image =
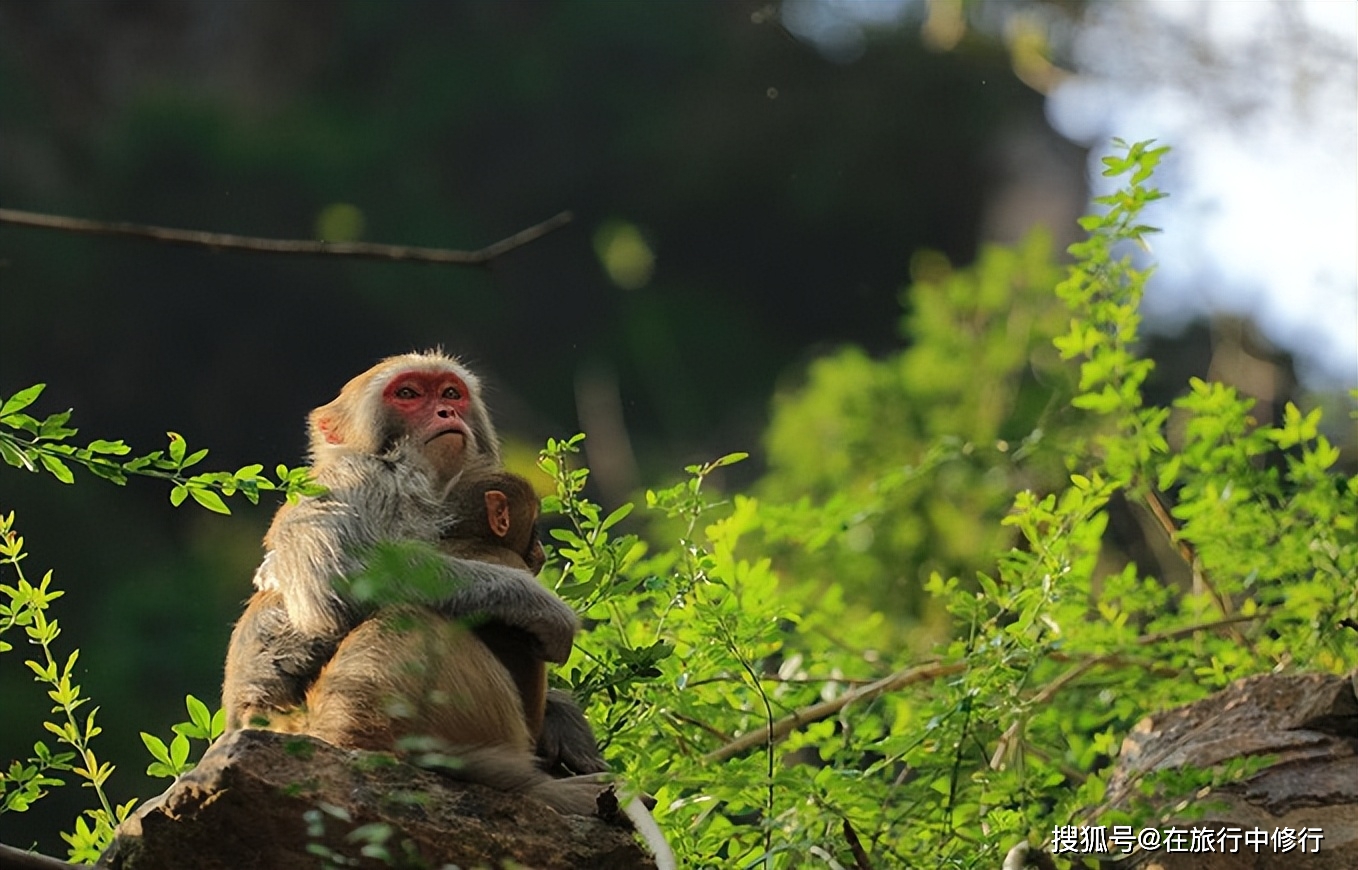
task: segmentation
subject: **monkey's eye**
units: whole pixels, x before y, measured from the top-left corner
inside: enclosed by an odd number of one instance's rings
[[[460,400],[462,397],[462,393],[458,388],[450,386],[445,389],[443,393],[443,398],[451,400]]]
[[[409,386],[402,386],[395,391],[394,394],[398,399],[409,400],[417,398],[419,395],[418,391]]]

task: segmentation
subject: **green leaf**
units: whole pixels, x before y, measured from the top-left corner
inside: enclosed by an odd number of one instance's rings
[[[166,433],[169,439],[169,445],[168,449],[170,458],[176,466],[182,467],[187,448],[186,440],[177,433],[171,431]]]
[[[213,512],[225,515],[230,515],[230,510],[218,493],[212,490],[194,487],[189,489],[190,494],[196,502]]]
[[[263,469],[263,464],[251,464],[243,467],[236,471],[233,476],[238,480],[244,481],[247,480],[256,480],[259,476]]]
[[[214,740],[224,733],[225,721],[225,708],[218,708],[212,717],[210,725],[209,736],[209,740]]]
[[[0,440],[0,457],[3,457],[6,463],[12,466],[23,468],[32,472],[36,472],[37,468],[27,453],[18,448],[13,446],[7,440]]]
[[[7,426],[27,432],[36,436],[40,432],[41,424],[36,419],[26,414],[20,413],[16,413],[0,419]]]
[[[38,435],[43,438],[50,440],[61,440],[76,434],[78,430],[65,426],[73,412],[69,410],[51,415],[41,422]]]
[[[185,762],[187,761],[190,747],[189,740],[182,734],[177,734],[172,740],[169,749],[170,757],[172,765],[177,771],[182,771],[185,767]]]
[[[172,764],[169,749],[163,741],[158,737],[147,732],[140,732],[141,739],[149,752],[156,760],[167,765]]]
[[[74,484],[74,479],[73,474],[67,465],[62,461],[56,457],[45,453],[39,453],[37,457],[40,463],[61,482],[67,484]]]
[[[742,461],[748,458],[749,454],[746,452],[734,452],[723,456],[713,461],[709,464],[709,468],[713,469],[728,466]]]
[[[129,472],[137,472],[149,466],[162,454],[158,451],[153,453],[127,461],[122,467]]]
[[[107,464],[100,462],[94,462],[86,466],[87,470],[96,476],[109,481],[117,485],[125,485],[128,479],[122,468],[112,464]]]
[[[3,401],[0,405],[0,418],[7,417],[33,404],[45,389],[46,384],[39,383],[18,392]]]
[[[622,505],[607,516],[598,526],[599,531],[605,531],[618,523],[632,513],[634,506],[631,502]]]
[[[186,707],[192,723],[197,726],[205,733],[210,733],[211,727],[211,714],[205,703],[198,699],[190,693],[186,698]]]
[[[1163,492],[1169,491],[1178,478],[1182,460],[1182,455],[1174,455],[1164,463],[1159,472],[1157,479],[1157,488]]]
[[[568,529],[554,528],[549,528],[547,531],[550,537],[571,546],[579,547],[585,545],[583,539],[576,533],[572,530]]]

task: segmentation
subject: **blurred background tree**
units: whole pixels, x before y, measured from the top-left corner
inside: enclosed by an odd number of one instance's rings
[[[1069,243],[1088,194],[1085,147],[1114,133],[1131,139],[1170,133],[1184,162],[1167,164],[1162,188],[1208,176],[1209,152],[1193,150],[1192,126],[1139,116],[1090,121],[1090,93],[1134,110],[1171,91],[1200,126],[1228,117],[1246,142],[1262,119],[1327,118],[1352,111],[1356,74],[1348,20],[1287,3],[1266,7],[1282,26],[1256,28],[1243,64],[1228,13],[1195,11],[1216,29],[1132,3],[789,0],[785,3],[307,2],[180,0],[0,0],[0,195],[4,207],[255,235],[475,248],[569,208],[574,224],[481,270],[230,254],[0,226],[0,394],[47,381],[42,414],[74,406],[83,437],[120,437],[148,451],[172,428],[213,451],[214,468],[301,460],[304,414],[381,355],[442,343],[484,371],[511,456],[526,457],[546,438],[583,429],[597,497],[609,508],[690,462],[750,449],[729,483],[755,482],[772,496],[832,499],[898,467],[899,481],[876,492],[872,515],[835,517],[835,541],[771,543],[799,577],[832,571],[861,609],[881,614],[900,641],[921,644],[918,580],[932,569],[965,573],[995,540],[993,517],[1018,483],[1039,487],[1060,465],[1060,438],[1023,443],[1065,383],[1047,340],[1056,330],[1048,252]],[[62,624],[84,649],[82,683],[97,702],[126,797],[159,789],[137,779],[146,760],[136,731],[180,718],[185,693],[211,698],[272,504],[224,518],[168,508],[161,486],[62,486],[7,469],[0,509],[16,509],[30,549],[68,591]],[[1163,335],[1151,345],[1165,402],[1195,373],[1230,380],[1275,415],[1287,399],[1313,405],[1358,382],[1355,356],[1257,305],[1264,330],[1243,319],[1255,289],[1209,259],[1160,296]],[[0,758],[23,755],[44,701],[18,667],[0,673]],[[1269,224],[1337,234],[1352,256],[1352,204],[1318,214],[1306,201]],[[1351,270],[1311,279],[1316,256],[1291,268],[1297,282],[1331,288],[1331,323],[1358,306]],[[56,792],[24,829],[64,828],[82,796]],[[1302,130],[1353,153],[1342,120]],[[1282,80],[1282,99],[1247,101],[1261,78]],[[1044,226],[1018,253],[980,253],[987,242],[1015,243]],[[1302,354],[1303,384],[1267,335]],[[942,434],[956,437],[955,451],[926,457],[924,447]],[[1352,427],[1333,433],[1353,462]]]

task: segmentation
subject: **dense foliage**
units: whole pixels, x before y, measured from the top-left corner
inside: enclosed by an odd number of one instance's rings
[[[875,866],[994,867],[1015,842],[1048,840],[1055,825],[1127,819],[1135,804],[1109,809],[1104,785],[1123,735],[1144,715],[1208,695],[1239,677],[1287,667],[1342,672],[1358,663],[1358,650],[1343,623],[1358,615],[1358,478],[1333,473],[1338,452],[1317,429],[1320,414],[1288,407],[1283,426],[1260,425],[1249,417],[1251,403],[1226,385],[1194,381],[1171,409],[1144,405],[1141,388],[1153,365],[1136,355],[1138,303],[1147,274],[1122,247],[1144,242],[1141,208],[1162,195],[1148,184],[1163,149],[1141,144],[1106,160],[1108,174],[1128,180],[1082,223],[1090,238],[1072,247],[1075,262],[1059,284],[1037,241],[1015,251],[987,251],[976,266],[912,288],[911,349],[878,362],[850,350],[815,365],[807,388],[783,399],[772,430],[770,498],[805,492],[793,502],[710,495],[704,481],[727,460],[689,469],[689,480],[646,497],[678,533],[678,545],[648,550],[634,536],[610,537],[611,521],[578,497],[584,471],[563,472],[568,443],[549,445],[549,461],[571,529],[558,532],[562,591],[597,621],[567,671],[611,739],[610,757],[659,799],[661,819],[693,867],[853,865],[861,847]],[[865,587],[889,602],[892,582],[931,565],[965,566],[978,551],[951,545],[950,535],[973,536],[990,546],[989,567],[960,577],[934,571],[924,586],[950,618],[947,637],[927,660],[897,652],[895,624],[850,599]],[[1116,497],[1161,520],[1160,532],[1190,568],[1192,582],[1181,588],[1147,575],[1105,541],[1110,501]],[[1019,490],[1000,524],[1018,537],[1002,547],[998,528],[979,528],[1014,479],[1056,484]],[[1068,379],[1035,340],[1051,331],[1060,359],[1080,362]],[[1028,396],[1067,385],[1074,391],[1058,404]],[[875,559],[864,526],[899,560]],[[1186,793],[1214,779],[1210,770],[1176,783]],[[788,571],[766,555],[801,548],[815,558],[787,557]],[[1055,316],[1045,298],[1053,286],[1068,311]]]
[[[1146,404],[1142,390],[1152,364],[1137,355],[1138,301],[1148,273],[1125,247],[1144,244],[1143,206],[1162,195],[1148,183],[1164,149],[1138,143],[1106,159],[1108,176],[1127,176],[1122,189],[1100,199],[1063,279],[1039,238],[1017,249],[988,251],[968,270],[925,262],[910,293],[909,350],[878,361],[849,350],[815,364],[804,387],[781,396],[769,440],[772,470],[756,495],[719,493],[714,483],[740,453],[689,468],[684,481],[648,492],[640,517],[629,505],[607,513],[583,494],[589,472],[574,461],[581,438],[549,442],[539,464],[556,485],[545,501],[555,557],[544,575],[590,622],[562,676],[583,700],[623,779],[657,796],[657,816],[687,867],[995,867],[1011,845],[1048,840],[1056,825],[1134,819],[1147,808],[1104,789],[1123,736],[1143,715],[1204,696],[1243,676],[1284,668],[1344,672],[1358,664],[1351,626],[1358,617],[1358,477],[1337,473],[1338,450],[1319,431],[1320,413],[1289,406],[1280,426],[1251,420],[1250,402],[1225,385],[1194,380],[1170,408]],[[78,759],[38,744],[33,760],[13,764],[2,778],[6,811],[21,811],[71,770],[98,786],[111,773],[87,749],[98,728],[74,714],[84,702],[50,646],[57,634],[45,611],[56,593],[21,576],[0,607],[0,631],[21,628],[42,651],[30,665],[57,703],[51,729]],[[1113,507],[1143,514],[1183,570],[1184,583],[1151,574],[1108,538]],[[146,735],[160,774],[186,766],[189,737],[210,738],[218,726],[195,700],[171,745]],[[76,857],[87,858],[120,814],[100,792],[101,804],[70,838]],[[1188,795],[1236,770],[1180,776],[1173,785]],[[903,616],[920,615],[932,645],[903,641]],[[6,517],[4,559],[17,571],[23,544]],[[0,420],[31,434],[33,420]],[[922,587],[929,599],[901,600]]]

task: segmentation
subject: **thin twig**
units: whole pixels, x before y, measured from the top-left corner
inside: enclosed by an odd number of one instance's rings
[[[1175,639],[1201,631],[1207,631],[1219,628],[1232,626],[1238,623],[1255,621],[1273,615],[1267,610],[1260,610],[1248,615],[1240,614],[1205,623],[1200,623],[1162,631],[1136,638],[1134,642],[1139,645],[1150,645],[1165,640]]]
[[[1199,587],[1206,590],[1221,613],[1229,617],[1232,611],[1229,599],[1220,593],[1215,584],[1202,568],[1202,562],[1191,543],[1183,539],[1178,526],[1165,506],[1163,498],[1154,487],[1149,487],[1146,493],[1146,504],[1169,540],[1176,548],[1190,569],[1195,585],[1195,593]],[[1232,638],[1239,644],[1252,652],[1256,651],[1254,645],[1236,629],[1232,628],[1228,630]]]
[[[774,684],[801,685],[813,685],[842,684],[848,686],[859,686],[871,684],[875,680],[864,678],[852,678],[840,676],[825,676],[787,677],[766,674],[760,677],[763,682]],[[713,677],[690,681],[685,685],[690,688],[713,684],[745,684],[741,678],[727,673]]]
[[[1214,584],[1201,568],[1201,563],[1192,544],[1183,538],[1179,528],[1167,509],[1161,496],[1155,489],[1151,488],[1146,491],[1145,502],[1157,522],[1190,570],[1195,581],[1210,594],[1219,611],[1224,615],[1229,616],[1231,612],[1229,602],[1219,593]]]
[[[1100,663],[1103,657],[1096,657],[1080,663],[1056,678],[1028,701],[1029,707],[1043,704],[1050,700],[1062,687],[1086,673]],[[1018,736],[1022,727],[1027,721],[1026,713],[1017,717],[999,738],[989,764],[991,769],[999,770],[1010,749],[1011,744]]]
[[[729,736],[707,723],[681,713],[670,711],[666,713],[676,721],[686,723],[705,731],[723,741],[730,740]]]
[[[873,699],[882,694],[895,691],[915,683],[933,680],[962,672],[968,667],[965,662],[947,663],[934,662],[904,669],[877,681],[845,693],[834,699],[811,705],[791,713],[768,726],[743,735],[702,757],[706,763],[722,762],[742,754],[752,748],[780,740],[798,728],[829,717],[855,702]],[[1265,618],[1269,615],[1265,610],[1249,615],[1237,615],[1210,622],[1181,627],[1138,637],[1133,643],[1143,646],[1192,634]],[[1040,696],[1048,699],[1059,689],[1094,666],[1113,659],[1112,655],[1096,657],[1080,664],[1043,691]]]
[[[1100,657],[1100,664],[1117,668],[1138,668],[1156,676],[1168,679],[1179,678],[1184,672],[1183,668],[1170,667],[1157,660],[1114,654],[1108,654]],[[1056,651],[1047,653],[1048,660],[1060,664],[1084,661],[1083,657]]]
[[[1177,525],[1164,505],[1159,495],[1154,489],[1146,491],[1146,503],[1158,523],[1166,535],[1171,545],[1175,547],[1183,560],[1191,569],[1196,559],[1196,555],[1192,545],[1181,537]]]
[[[529,243],[569,223],[572,219],[571,212],[562,212],[549,219],[476,251],[469,251],[360,242],[336,242],[274,239],[170,228],[126,222],[108,222],[0,208],[0,223],[78,233],[136,238],[189,246],[262,253],[314,255],[472,266],[484,266],[509,251]]]
[[[927,681],[955,674],[965,670],[967,664],[959,662],[950,664],[935,663],[904,669],[877,681],[845,693],[834,699],[811,705],[788,715],[765,727],[746,734],[703,756],[706,763],[726,761],[752,748],[782,739],[799,727],[827,718],[854,702],[871,699],[914,683]]]
[[[1236,623],[1252,621],[1266,617],[1268,613],[1263,610],[1251,615],[1237,615],[1207,623],[1200,623],[1136,637],[1134,643],[1140,646],[1148,646],[1166,640],[1170,640],[1204,631],[1226,628],[1234,634]],[[1062,688],[1098,666],[1116,663],[1121,657],[1115,654],[1105,654],[1083,660],[1050,682],[1025,703],[1028,708],[1048,703]],[[998,770],[1027,720],[1026,714],[1016,718],[1000,737],[990,760],[990,768]]]

